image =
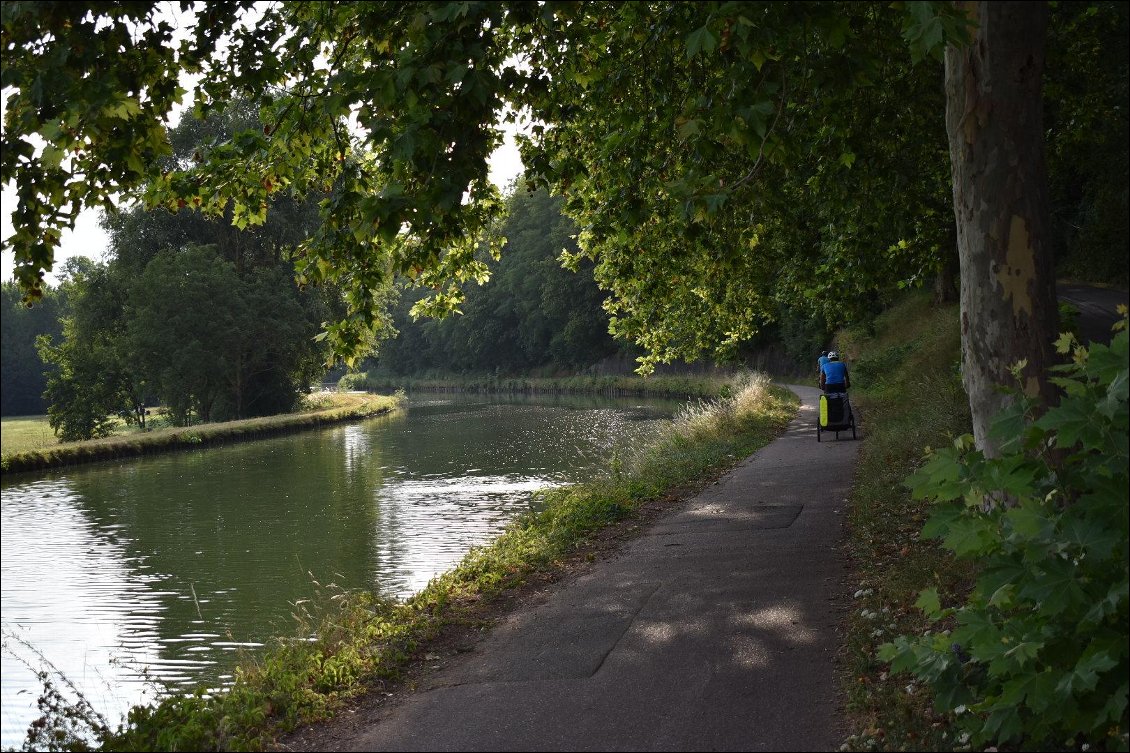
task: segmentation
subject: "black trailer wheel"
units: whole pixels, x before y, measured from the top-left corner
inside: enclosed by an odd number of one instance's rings
[[[817,438],[818,442],[821,442],[821,428],[819,424],[818,424],[816,428],[817,428]]]

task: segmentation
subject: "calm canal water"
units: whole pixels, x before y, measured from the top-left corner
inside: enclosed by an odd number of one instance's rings
[[[11,477],[2,481],[3,747],[20,745],[40,688],[31,669],[49,660],[115,725],[126,707],[167,691],[227,683],[241,652],[254,651],[272,636],[292,634],[291,603],[312,595],[312,580],[406,597],[458,562],[469,548],[492,540],[516,514],[530,509],[533,490],[584,479],[605,468],[615,448],[637,446],[680,406],[674,401],[589,398],[446,396],[415,396],[406,410],[390,417],[225,447]]]

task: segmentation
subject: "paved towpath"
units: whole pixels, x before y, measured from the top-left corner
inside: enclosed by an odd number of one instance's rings
[[[1057,285],[1058,299],[1072,303],[1079,311],[1079,327],[1081,339],[1086,343],[1095,341],[1109,344],[1112,338],[1111,326],[1121,318],[1117,311],[1118,305],[1130,305],[1130,295],[1124,290],[1109,288],[1102,288],[1079,284],[1061,283]]]
[[[555,588],[545,601],[510,616],[471,652],[428,677],[418,689],[377,712],[375,721],[334,742],[340,750],[506,751],[565,750],[835,750],[842,740],[834,681],[837,629],[849,586],[839,541],[858,443],[846,433],[817,444],[814,426],[817,389],[793,386],[804,403],[786,433],[633,540],[612,559]]]

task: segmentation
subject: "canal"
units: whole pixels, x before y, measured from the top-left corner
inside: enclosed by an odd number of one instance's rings
[[[310,596],[317,582],[404,598],[459,561],[469,548],[491,541],[515,516],[536,506],[535,490],[583,480],[607,469],[610,458],[645,442],[681,405],[676,401],[590,397],[429,395],[412,397],[406,409],[387,417],[241,444],[6,477],[2,483],[3,748],[20,745],[41,688],[32,670],[54,667],[115,725],[127,707],[168,692],[229,683],[236,663],[276,635],[293,635],[292,603]]]

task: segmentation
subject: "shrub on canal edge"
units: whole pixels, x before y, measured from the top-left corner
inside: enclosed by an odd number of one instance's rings
[[[641,505],[683,485],[716,475],[774,439],[795,415],[797,400],[791,392],[770,386],[767,378],[757,374],[736,378],[728,398],[696,406],[675,419],[657,440],[622,462],[619,471],[589,482],[542,492],[544,508],[515,520],[492,544],[471,550],[457,567],[432,580],[424,590],[404,601],[384,600],[363,592],[346,592],[317,584],[311,601],[295,604],[299,628],[294,638],[277,640],[262,658],[245,662],[237,671],[232,688],[211,696],[204,691],[165,698],[158,705],[132,708],[125,724],[115,731],[90,725],[89,736],[104,750],[260,750],[300,724],[327,717],[347,699],[376,684],[397,680],[445,626],[472,620],[474,606],[524,582],[530,576],[563,567],[561,560],[584,545],[589,536],[610,523],[636,514]],[[57,717],[46,717],[26,749],[83,749],[73,733],[55,739],[49,732],[67,729]]]

